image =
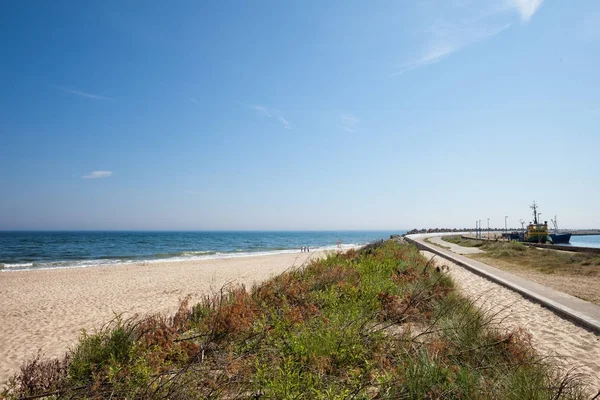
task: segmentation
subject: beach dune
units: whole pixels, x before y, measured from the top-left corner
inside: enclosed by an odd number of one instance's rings
[[[158,313],[171,314],[178,308],[181,299],[191,295],[192,304],[206,295],[214,293],[227,284],[244,284],[249,286],[278,274],[289,268],[303,265],[308,259],[322,257],[324,252],[299,253],[175,262],[158,262],[96,267],[10,272],[0,272],[0,385],[18,371],[23,362],[32,358],[40,351],[47,357],[60,356],[76,343],[82,329],[93,331],[114,318],[117,313],[126,317]]]

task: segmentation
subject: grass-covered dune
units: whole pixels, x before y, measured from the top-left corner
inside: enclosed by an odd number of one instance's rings
[[[568,273],[576,275],[595,276],[600,276],[600,255],[593,253],[576,253],[564,251],[560,251],[560,247],[553,249],[541,249],[527,246],[519,242],[492,241],[469,239],[465,239],[460,236],[448,236],[443,238],[444,241],[457,244],[466,247],[475,247],[479,248],[487,253],[487,257],[498,259],[504,259],[520,265],[527,266],[534,270],[544,273],[550,274],[559,273]],[[483,257],[480,255],[474,255],[474,257]]]
[[[561,251],[559,245],[554,249],[530,247],[518,242],[494,241],[467,239],[457,236],[445,236],[442,240],[466,247],[476,247],[484,251],[483,253],[471,254],[467,256],[498,268],[513,272],[528,279],[591,302],[600,305],[600,292],[598,288],[600,284],[600,254],[590,253],[577,253]]]
[[[25,365],[3,394],[7,399],[33,398],[46,393],[52,398],[287,399],[398,399],[404,398],[499,399],[583,399],[582,387],[571,377],[562,373],[535,353],[525,331],[502,331],[491,316],[483,314],[455,291],[453,283],[447,275],[428,264],[415,247],[390,241],[341,254],[334,254],[298,269],[291,270],[248,290],[242,287],[230,287],[194,306],[183,303],[178,313],[170,318],[155,316],[130,320],[117,319],[96,333],[83,333],[78,344],[60,360],[33,360]]]

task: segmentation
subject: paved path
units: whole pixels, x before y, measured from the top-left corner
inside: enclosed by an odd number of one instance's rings
[[[483,251],[476,247],[466,247],[445,241],[442,238],[442,236],[434,236],[426,239],[430,242],[440,245],[444,247],[449,247],[452,252],[460,254],[470,254],[483,253]]]
[[[596,333],[600,333],[600,306],[591,303],[528,280],[508,272],[492,267],[488,265],[442,248],[424,241],[426,235],[408,235],[406,239],[421,248],[428,250],[464,267],[473,272],[490,280],[517,292],[526,297],[552,310],[562,316]]]

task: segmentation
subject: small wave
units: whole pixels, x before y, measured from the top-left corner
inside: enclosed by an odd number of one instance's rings
[[[131,260],[112,260],[98,259],[96,260],[61,261],[43,262],[22,263],[4,264],[4,269],[0,268],[3,272],[14,271],[25,271],[30,270],[51,269],[68,268],[89,267],[122,264],[129,264],[134,262]]]
[[[97,259],[100,260],[112,260],[116,259],[125,260],[134,260],[140,258],[137,256],[130,255],[132,256],[126,255],[114,255],[110,256],[98,256]]]
[[[180,253],[182,256],[190,256],[213,255],[218,253],[215,251],[189,251]]]
[[[9,269],[22,269],[29,268],[33,267],[34,263],[30,262],[26,262],[28,263],[4,263],[2,269],[8,270]]]
[[[208,251],[189,251],[167,254],[158,254],[150,256],[125,256],[109,258],[110,257],[98,257],[97,259],[81,260],[68,260],[45,262],[0,263],[0,268],[3,272],[48,269],[71,268],[91,267],[115,265],[122,265],[144,263],[153,263],[176,262],[200,260],[240,258],[256,256],[265,256],[281,254],[291,254],[300,253],[300,249],[280,248],[256,251],[252,251],[240,249],[236,249],[228,252]],[[310,251],[333,251],[346,250],[362,246],[363,244],[353,243],[355,244],[348,244],[310,247]]]

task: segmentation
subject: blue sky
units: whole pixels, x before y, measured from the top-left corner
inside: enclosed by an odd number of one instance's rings
[[[0,229],[405,229],[436,226],[463,227],[491,217],[491,226],[503,226],[506,214],[510,225],[529,219],[529,205],[536,199],[545,220],[556,213],[563,227],[600,227],[600,1],[563,2],[552,0],[422,0],[413,2],[371,1],[133,2],[3,2],[0,6],[0,186]]]

